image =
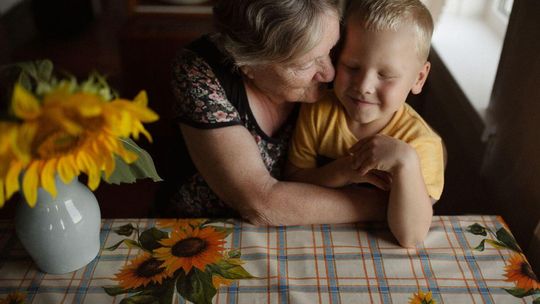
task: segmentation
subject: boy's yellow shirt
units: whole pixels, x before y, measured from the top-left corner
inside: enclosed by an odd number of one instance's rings
[[[347,127],[346,112],[333,92],[329,91],[327,95],[317,102],[312,104],[303,104],[301,108],[295,131],[290,145],[289,156],[289,161],[298,168],[317,168],[317,157],[323,157],[333,159],[337,159],[348,155],[348,151],[358,140]],[[442,140],[429,126],[413,108],[404,103],[391,120],[379,133],[401,140],[411,145],[417,152],[420,159],[421,169],[428,193],[431,198],[438,200],[442,193],[444,182],[444,164]]]

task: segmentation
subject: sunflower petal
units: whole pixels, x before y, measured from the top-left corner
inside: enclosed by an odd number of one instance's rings
[[[0,208],[2,208],[4,206],[6,197],[4,195],[4,182],[1,178],[0,180]]]
[[[134,104],[139,105],[137,106],[147,107],[148,101],[148,99],[146,91],[142,90],[143,91],[140,91],[134,99]]]
[[[27,120],[36,118],[40,115],[41,111],[41,106],[39,102],[33,94],[28,91],[23,87],[19,84],[16,84],[14,88],[12,99],[12,107],[14,112],[17,117]]]
[[[36,203],[37,199],[37,195],[39,178],[37,171],[39,163],[33,162],[26,171],[23,180],[23,190],[24,196],[27,202],[30,207],[34,207]]]
[[[13,193],[17,192],[20,188],[19,181],[19,176],[23,167],[21,163],[17,162],[10,167],[6,177],[6,199],[9,199]]]
[[[57,191],[55,181],[55,173],[57,165],[57,159],[53,159],[48,161],[47,162],[44,166],[41,172],[41,184],[44,189],[45,190],[50,193],[53,198],[57,196]]]
[[[73,165],[71,159],[70,161],[71,156],[66,156],[61,158],[60,158],[58,162],[58,174],[59,174],[62,181],[66,184],[70,183],[73,178],[77,175],[76,170]]]

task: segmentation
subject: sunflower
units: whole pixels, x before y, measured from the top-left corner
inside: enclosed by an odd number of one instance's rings
[[[193,228],[189,225],[183,230],[173,230],[169,238],[161,240],[160,243],[165,246],[154,250],[154,256],[158,259],[163,261],[166,268],[171,275],[178,269],[183,269],[186,274],[190,272],[193,266],[204,272],[206,265],[214,263],[218,261],[222,258],[222,253],[225,235],[224,233],[216,231],[213,227],[205,227],[201,229],[199,227]]]
[[[509,264],[506,265],[505,270],[505,275],[507,279],[504,281],[511,282],[515,282],[516,287],[527,291],[532,290],[540,290],[540,284],[530,265],[524,258],[521,254],[517,253],[511,256],[509,260]]]
[[[26,296],[24,293],[17,291],[9,294],[8,294],[7,298],[3,299],[0,299],[0,304],[24,304],[26,300]]]
[[[151,283],[161,284],[163,280],[170,276],[162,265],[163,263],[150,255],[149,253],[143,252],[141,255],[130,261],[130,264],[124,267],[119,273],[115,274],[114,280],[119,281],[119,285],[124,289],[134,289],[143,286],[145,287]]]
[[[199,227],[202,223],[206,221],[205,219],[161,219],[157,220],[156,225],[160,228],[171,228],[174,230],[182,230],[186,229],[187,226],[194,227]]]
[[[5,172],[0,171],[0,187],[5,182],[6,195],[0,196],[0,205],[20,188],[18,176],[24,170],[22,185],[24,196],[31,207],[35,205],[38,187],[42,187],[54,197],[56,193],[54,179],[56,172],[64,183],[68,183],[82,172],[88,176],[88,186],[93,191],[99,186],[102,170],[107,180],[115,169],[115,154],[128,164],[136,161],[137,155],[125,149],[122,139],[132,136],[137,139],[142,132],[151,142],[151,137],[141,124],[158,120],[157,114],[147,108],[147,96],[143,90],[135,98],[133,102],[123,99],[106,100],[100,94],[74,90],[72,83],[60,82],[57,86],[44,94],[41,100],[18,84],[15,85],[11,104],[13,113],[22,123],[17,133],[14,146],[21,157],[15,158],[1,155],[0,164],[8,163]]]
[[[414,293],[413,295],[410,299],[409,304],[436,304],[436,301],[432,299],[432,293],[430,292],[424,294],[420,289],[418,293]]]

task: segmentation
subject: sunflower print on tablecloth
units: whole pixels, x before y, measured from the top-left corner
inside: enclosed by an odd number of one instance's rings
[[[520,298],[533,296],[533,304],[540,304],[540,282],[532,270],[531,266],[526,259],[522,250],[513,236],[510,232],[506,224],[495,231],[489,227],[485,227],[477,223],[468,226],[467,231],[472,234],[486,237],[473,249],[480,251],[484,251],[486,243],[495,248],[509,250],[513,252],[504,269],[505,271],[506,282],[514,282],[515,288],[504,288],[506,292],[515,297]]]
[[[25,304],[26,302],[26,294],[22,292],[18,291],[14,291],[16,292],[9,293],[6,298],[0,299],[0,304]]]
[[[175,293],[189,301],[195,303],[210,303],[220,286],[229,286],[237,280],[254,278],[242,266],[241,254],[239,250],[233,250],[225,251],[226,237],[233,231],[228,227],[211,225],[217,223],[206,219],[166,219],[157,221],[156,226],[142,231],[131,224],[124,225],[113,230],[116,234],[128,237],[135,235],[135,238],[126,238],[104,250],[115,250],[123,244],[143,251],[119,271],[115,276],[118,285],[103,287],[110,296],[115,296],[127,294],[127,299],[135,303],[142,301],[146,303],[172,303]]]
[[[409,304],[437,304],[437,302],[433,299],[432,298],[432,294],[431,292],[423,293],[423,291],[419,290],[418,293],[414,293],[412,297],[410,299]]]

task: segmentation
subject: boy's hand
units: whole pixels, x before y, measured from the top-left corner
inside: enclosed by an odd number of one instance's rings
[[[398,170],[410,162],[419,161],[415,150],[408,144],[402,141],[385,135],[378,134],[358,141],[349,151],[353,156],[352,165],[352,169],[357,170],[360,175],[365,175],[373,170],[377,170],[387,172],[392,176],[398,173]]]

